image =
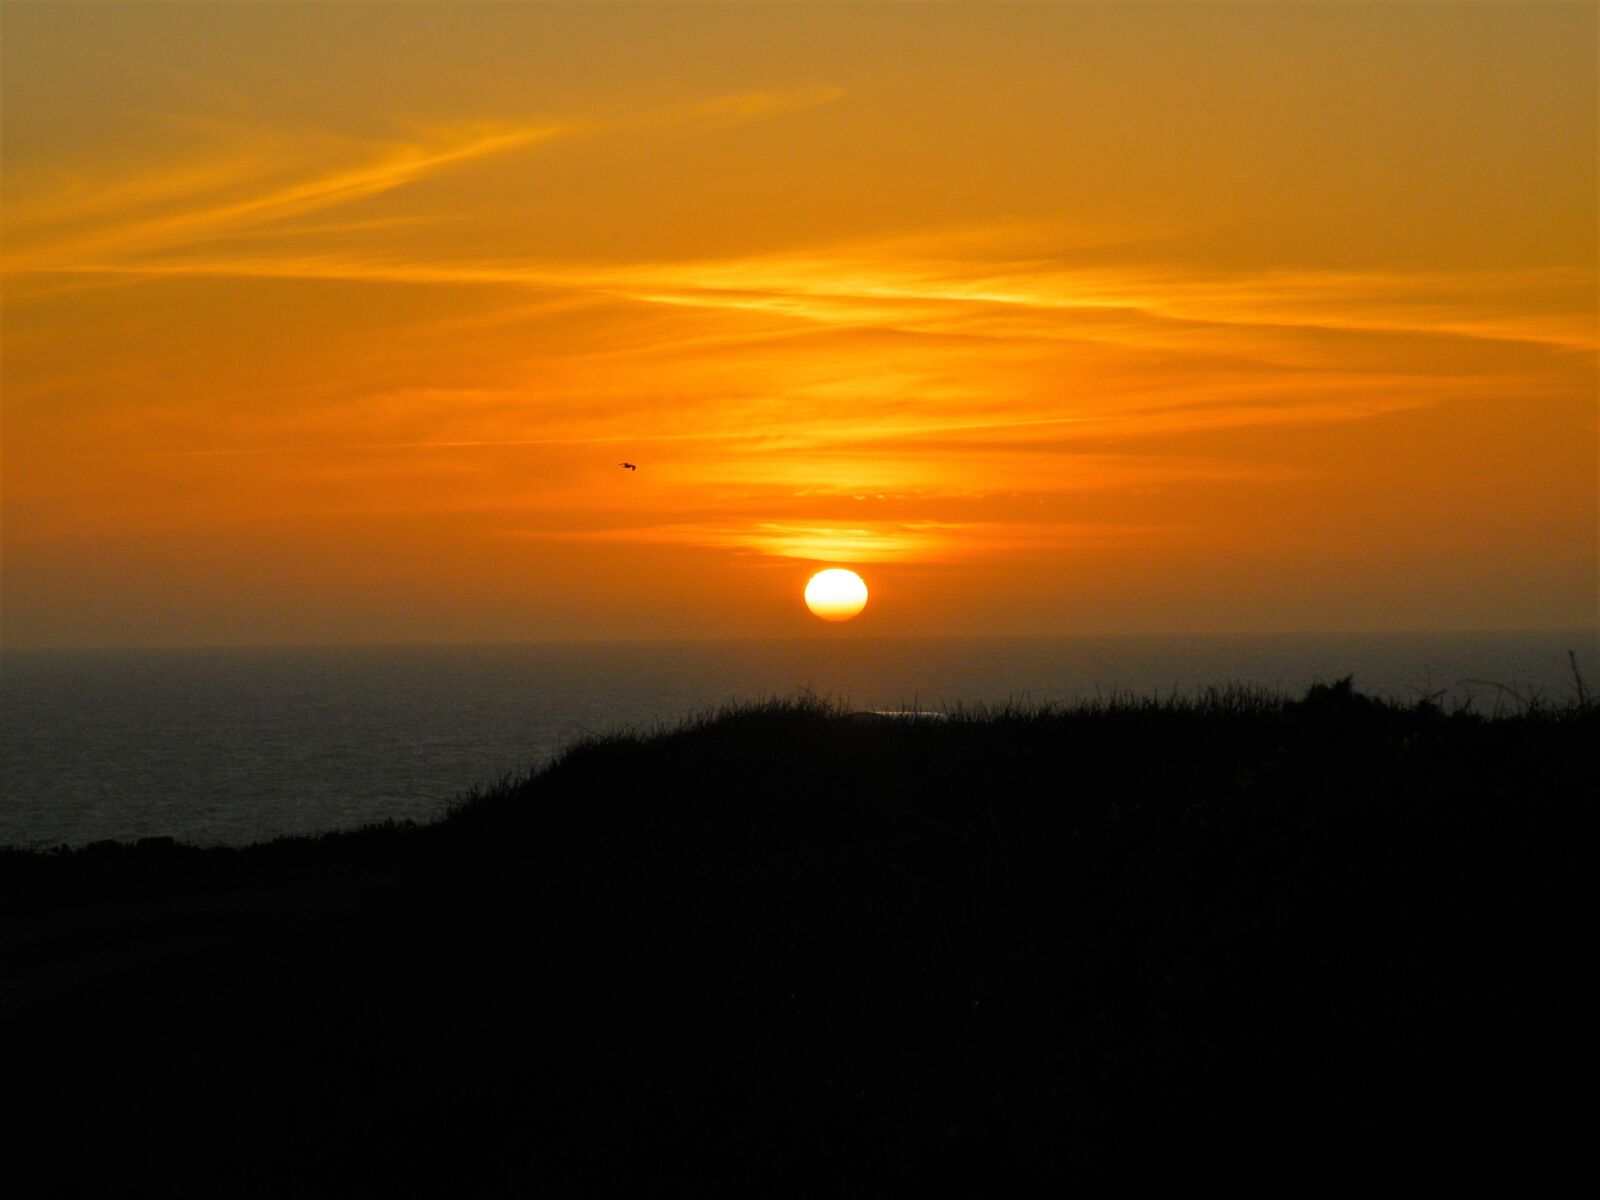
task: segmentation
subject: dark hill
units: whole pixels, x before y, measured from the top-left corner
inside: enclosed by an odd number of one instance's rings
[[[1587,970],[1600,708],[1585,704],[1491,720],[1373,702],[1341,684],[1294,702],[1234,691],[1194,702],[992,712],[937,722],[858,719],[809,700],[741,708],[656,736],[614,736],[577,747],[544,773],[469,799],[446,822],[217,851],[158,843],[0,857],[0,995],[12,1168],[38,1167],[59,1193],[145,1179],[167,1194],[641,1195],[684,1189],[726,1196],[978,1195],[1299,1186],[1340,1177],[1376,1191],[1575,1180],[1594,1170],[1584,1038],[1594,997]]]

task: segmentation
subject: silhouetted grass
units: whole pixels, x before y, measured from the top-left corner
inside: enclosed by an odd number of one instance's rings
[[[1379,1190],[1577,1180],[1592,1164],[1579,1051],[1590,1008],[1586,963],[1600,706],[1535,702],[1494,719],[1428,702],[1402,707],[1361,696],[1344,680],[1294,700],[1236,687],[1159,700],[1117,697],[1068,708],[1016,704],[951,710],[942,721],[871,719],[810,696],[723,708],[670,729],[614,732],[573,746],[546,770],[465,796],[441,822],[222,852],[163,845],[0,857],[6,953],[3,1000],[20,1109],[7,1123],[46,1156],[90,1143],[121,1169],[160,1179],[169,1193],[556,1194],[875,1195],[1279,1188],[1339,1178]]]

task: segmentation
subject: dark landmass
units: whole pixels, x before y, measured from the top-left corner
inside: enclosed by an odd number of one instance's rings
[[[737,708],[664,734],[612,736],[575,747],[546,771],[466,799],[446,821],[208,851],[157,840],[55,853],[0,853],[0,1011],[8,1175],[38,1177],[25,1194],[79,1194],[140,1181],[177,1195],[653,1195],[682,1188],[713,1196],[1029,1195],[1046,1192],[1255,1191],[1343,1180],[1370,1192],[1571,1183],[1594,1174],[1591,944],[1600,707],[1583,702],[1495,719],[1373,702],[1339,684],[1295,702],[1236,690],[1198,700],[956,715],[948,721],[873,721],[806,700]]]

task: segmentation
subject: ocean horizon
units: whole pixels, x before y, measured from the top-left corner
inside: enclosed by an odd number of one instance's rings
[[[1515,711],[1532,700],[1562,703],[1578,694],[1571,654],[1591,692],[1600,681],[1600,634],[1578,630],[1547,632],[786,639],[631,642],[14,650],[0,656],[0,844],[34,848],[164,836],[201,845],[240,845],[284,835],[318,833],[389,820],[429,821],[474,788],[539,769],[574,742],[616,730],[662,728],[729,703],[810,693],[853,708],[948,710],[1008,704],[1070,704],[1098,698],[1192,695],[1209,687],[1239,685],[1296,697],[1313,684],[1351,676],[1361,692],[1406,704],[1425,698],[1491,715]]]

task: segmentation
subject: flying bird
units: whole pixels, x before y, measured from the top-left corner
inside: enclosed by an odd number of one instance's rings
[[[629,462],[623,462],[618,465],[625,469],[637,471],[637,465]]]

